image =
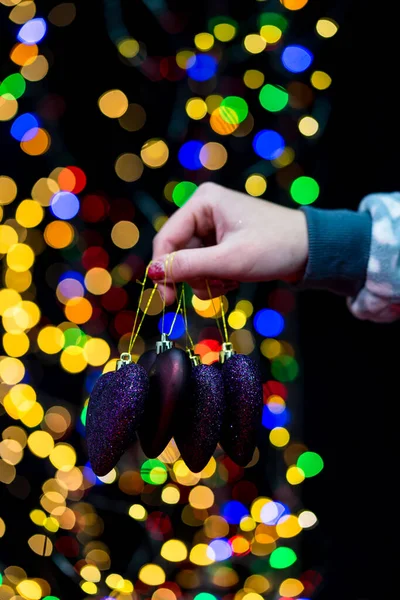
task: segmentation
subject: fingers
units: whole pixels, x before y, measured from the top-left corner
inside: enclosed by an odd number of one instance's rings
[[[214,224],[212,212],[212,198],[214,191],[218,186],[206,183],[200,186],[189,200],[169,218],[160,231],[155,237],[153,243],[153,258],[156,259],[167,254],[188,246],[193,237],[204,238],[214,230]]]

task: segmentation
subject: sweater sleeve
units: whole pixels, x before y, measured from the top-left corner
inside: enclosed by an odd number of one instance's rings
[[[365,283],[358,293],[348,298],[348,305],[351,311],[357,318],[379,322],[391,322],[400,318],[400,192],[389,193],[371,194],[365,197],[359,206],[359,214],[369,214],[372,219],[372,232],[369,256]]]

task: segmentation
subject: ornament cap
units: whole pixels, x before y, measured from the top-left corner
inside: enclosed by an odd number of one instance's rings
[[[222,345],[222,349],[219,354],[219,362],[223,364],[228,359],[234,355],[236,354],[233,348],[232,343],[228,342],[224,342]]]
[[[173,342],[169,340],[168,341],[167,334],[163,333],[161,335],[161,340],[156,342],[156,351],[157,355],[162,353],[173,348]]]
[[[120,356],[120,359],[117,361],[116,370],[118,370],[122,367],[126,365],[128,365],[132,363],[132,358],[131,354],[127,352],[123,352]]]
[[[192,366],[197,366],[201,365],[201,360],[200,355],[195,353],[192,349],[188,349],[188,353]]]

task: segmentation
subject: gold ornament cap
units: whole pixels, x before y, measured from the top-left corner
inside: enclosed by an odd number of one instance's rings
[[[195,353],[192,349],[188,349],[188,353],[192,366],[197,366],[201,365],[201,359],[200,355]]]
[[[236,354],[233,348],[232,343],[228,342],[224,342],[222,345],[222,349],[219,354],[219,362],[223,364],[227,360],[231,357]]]
[[[156,342],[156,351],[157,355],[162,353],[173,348],[173,342],[167,338],[167,334],[163,333],[161,335],[161,340]]]
[[[116,370],[118,370],[122,367],[126,365],[128,365],[132,363],[132,358],[131,354],[127,352],[123,352],[120,356],[120,359],[117,361]]]

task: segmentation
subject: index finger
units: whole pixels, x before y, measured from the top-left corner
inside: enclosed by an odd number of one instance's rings
[[[212,208],[209,201],[210,196],[207,192],[214,184],[202,184],[195,192],[189,200],[170,217],[153,240],[153,260],[180,249],[186,248],[193,238],[202,238],[214,230],[214,221],[212,215]]]

